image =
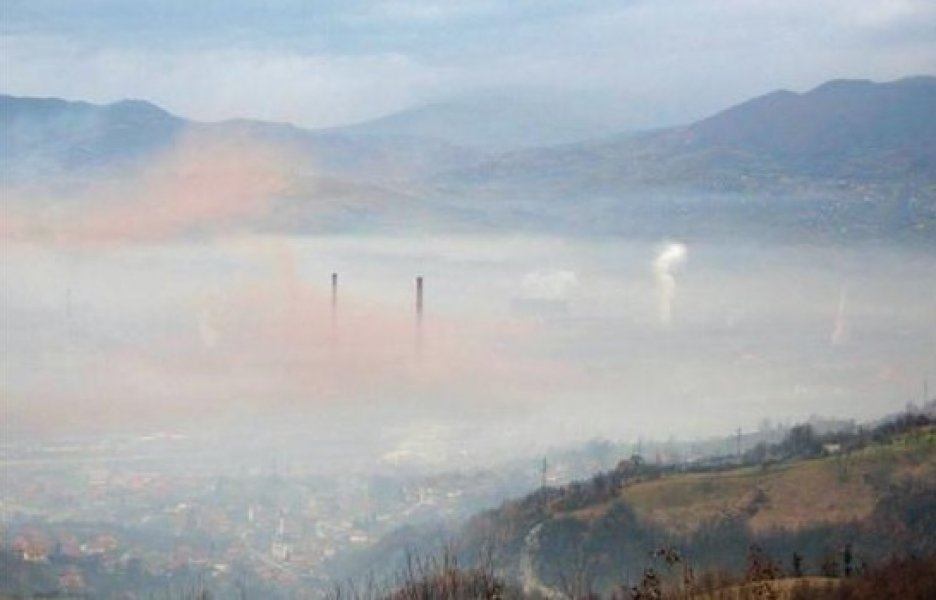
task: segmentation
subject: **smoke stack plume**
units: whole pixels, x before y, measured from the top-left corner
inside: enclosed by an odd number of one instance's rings
[[[688,252],[686,246],[680,243],[670,243],[658,254],[653,264],[653,269],[660,295],[659,312],[660,324],[669,325],[672,319],[672,307],[676,290],[676,280],[673,272],[685,262]]]
[[[836,313],[833,330],[829,340],[833,346],[837,346],[845,344],[848,340],[848,324],[846,311],[847,295],[847,288],[843,285],[840,289],[838,307]]]

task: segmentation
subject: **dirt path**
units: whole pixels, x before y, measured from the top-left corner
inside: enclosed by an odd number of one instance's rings
[[[537,593],[551,600],[565,600],[565,595],[540,581],[536,572],[534,558],[539,549],[540,542],[539,536],[543,523],[538,523],[526,534],[523,550],[520,561],[520,569],[522,582],[524,590],[527,594]]]

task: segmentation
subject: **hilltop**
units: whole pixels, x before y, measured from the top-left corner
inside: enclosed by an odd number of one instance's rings
[[[65,176],[118,176],[142,162],[155,159],[181,141],[209,137],[231,145],[241,144],[276,148],[300,167],[361,184],[396,179],[415,179],[436,171],[465,164],[475,157],[474,153],[443,141],[408,134],[376,134],[334,130],[310,131],[289,124],[243,119],[214,122],[202,122],[180,117],[146,101],[126,100],[104,105],[56,98],[37,98],[0,95],[0,172],[8,183],[28,182],[38,177]]]
[[[832,81],[804,93],[777,91],[743,102],[695,123],[653,131],[621,133],[575,143],[501,154],[477,164],[433,176],[433,184],[464,205],[485,203],[504,221],[520,213],[530,222],[629,235],[725,236],[742,230],[782,236],[863,239],[871,237],[935,239],[936,221],[936,77],[916,77],[892,82]]]
[[[760,548],[787,574],[824,575],[843,568],[842,555],[847,550],[849,569],[880,563],[895,555],[936,553],[936,504],[936,430],[925,416],[846,433],[817,435],[807,426],[795,427],[782,443],[748,449],[742,458],[732,457],[689,465],[648,465],[636,456],[621,461],[615,469],[567,486],[543,489],[472,518],[455,533],[452,542],[464,564],[491,552],[498,572],[508,581],[549,594],[576,578],[584,578],[604,594],[619,584],[635,584],[647,566],[661,567],[653,552],[673,547],[697,573],[736,572],[753,546]],[[407,546],[429,553],[441,534],[409,531],[392,536],[359,558],[372,569],[395,562]]]
[[[552,146],[605,136],[610,132],[624,131],[628,128],[618,121],[608,120],[608,114],[615,114],[615,107],[609,103],[586,97],[580,94],[560,94],[551,90],[501,90],[503,91],[466,95],[403,110],[375,119],[348,126],[335,128],[336,133],[414,136],[442,140],[459,146],[483,151],[488,154],[498,154],[522,149]]]
[[[681,188],[726,192],[758,192],[787,193],[803,189],[808,184],[831,193],[838,187],[866,186],[865,194],[882,192],[876,187],[888,183],[928,188],[936,182],[936,77],[921,76],[885,83],[857,80],[833,80],[801,94],[782,89],[741,103],[693,123],[654,131],[617,135],[582,142],[506,154],[450,177],[453,181],[467,184],[480,179],[495,187],[535,183],[539,179],[566,192],[573,189],[612,194],[630,186]]]

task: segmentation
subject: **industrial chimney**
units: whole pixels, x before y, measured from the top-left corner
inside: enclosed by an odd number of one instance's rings
[[[423,314],[423,277],[419,275],[416,279],[416,307],[417,319],[421,322]]]
[[[423,333],[422,328],[424,304],[423,297],[424,288],[422,276],[416,276],[416,350],[417,356],[421,356],[422,350],[422,341]]]
[[[336,311],[337,305],[338,279],[338,273],[331,273],[331,304],[333,317]]]
[[[330,342],[329,346],[332,353],[334,353],[337,345],[337,307],[338,285],[338,274],[333,272],[331,275],[331,321]]]

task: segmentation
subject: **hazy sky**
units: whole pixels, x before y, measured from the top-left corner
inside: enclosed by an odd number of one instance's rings
[[[884,80],[933,71],[936,66],[936,3],[929,0],[638,0],[398,1],[320,0],[4,0],[0,5],[0,91],[24,95],[50,95],[101,102],[139,96],[186,116],[210,120],[238,116],[290,121],[309,126],[326,126],[371,118],[408,107],[484,90],[521,87],[609,101],[615,122],[646,126],[689,120],[754,95],[782,87],[801,91],[831,78],[856,77]]]

